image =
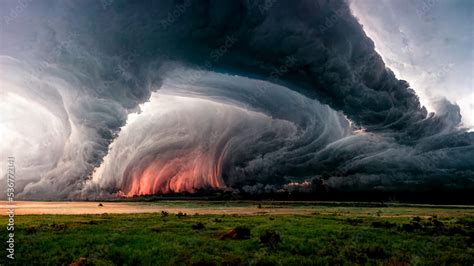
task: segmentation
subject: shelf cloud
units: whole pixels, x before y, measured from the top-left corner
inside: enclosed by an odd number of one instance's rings
[[[49,199],[128,196],[176,192],[193,192],[200,188],[251,189],[259,183],[278,190],[290,183],[300,183],[320,178],[330,187],[342,190],[420,190],[432,187],[474,189],[474,134],[461,126],[460,108],[447,100],[436,101],[437,113],[428,113],[408,83],[399,79],[387,68],[345,1],[140,1],[41,1],[31,2],[1,1],[0,60],[2,92],[1,105],[2,153],[17,158],[17,196],[27,199]]]

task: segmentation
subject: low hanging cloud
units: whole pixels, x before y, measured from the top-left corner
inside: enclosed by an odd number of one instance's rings
[[[236,187],[255,182],[273,183],[276,176],[289,173],[290,169],[305,169],[309,160],[314,152],[337,140],[350,135],[350,125],[343,115],[316,101],[307,98],[284,87],[253,79],[210,72],[202,73],[200,81],[191,86],[181,82],[175,77],[191,75],[192,70],[177,69],[165,79],[161,87],[141,109],[141,113],[132,115],[112,145],[108,154],[83,193],[87,195],[92,191],[129,196],[174,192],[191,192],[203,188],[213,187],[217,188]],[[269,89],[257,95],[254,90],[256,86],[265,86]]]
[[[473,187],[473,134],[459,127],[459,107],[446,101],[440,101],[439,113],[428,114],[407,82],[396,79],[375,51],[373,43],[365,34],[345,1],[183,1],[137,2],[111,1],[54,1],[28,2],[15,17],[10,15],[17,3],[13,1],[2,1],[0,15],[2,86],[7,97],[2,97],[2,112],[10,115],[1,123],[7,139],[1,145],[2,154],[14,154],[18,163],[18,190],[22,198],[71,198],[92,195],[127,195],[189,191],[203,187],[236,187],[258,183],[277,184],[324,176],[331,186],[350,190],[375,188],[390,189],[420,188],[433,184],[449,187]]]

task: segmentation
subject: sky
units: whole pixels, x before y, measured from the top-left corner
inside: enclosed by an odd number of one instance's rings
[[[474,2],[469,0],[401,0],[397,1],[383,0],[353,0],[350,5],[353,12],[363,26],[366,33],[374,42],[376,49],[382,57],[387,66],[393,70],[398,78],[407,80],[419,95],[422,103],[430,111],[438,111],[436,103],[442,96],[460,106],[464,126],[474,130]]]
[[[125,197],[216,189],[241,193],[273,193],[293,186],[310,192],[312,184],[323,184],[329,191],[348,192],[452,190],[474,190],[474,132],[470,132],[472,123],[472,24],[467,23],[472,17],[472,3],[453,1],[409,4],[404,2],[324,0],[234,1],[93,1],[26,1],[0,0],[0,125],[2,158],[15,157],[17,197],[21,199],[79,199]],[[0,189],[6,189],[7,162],[2,159]]]

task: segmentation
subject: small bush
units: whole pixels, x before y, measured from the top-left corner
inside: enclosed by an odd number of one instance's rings
[[[373,246],[366,249],[365,252],[369,258],[379,259],[383,259],[383,258],[387,257],[387,255],[383,247],[377,246]]]
[[[281,241],[280,236],[279,234],[272,230],[266,230],[260,237],[260,242],[266,246],[270,248],[275,248],[280,241]]]
[[[400,228],[400,230],[407,232],[413,232],[415,229],[413,225],[411,224],[402,224]]]
[[[197,223],[192,225],[192,229],[199,230],[205,229],[205,225],[203,223],[199,222]]]
[[[412,222],[413,229],[415,230],[419,230],[423,229],[423,226],[418,222]]]
[[[377,221],[375,221],[371,223],[371,226],[375,228],[392,228],[396,226],[396,224],[388,222],[388,221],[383,222]]]
[[[250,229],[245,227],[237,226],[239,227],[237,227],[226,233],[220,237],[221,240],[228,239],[232,239],[237,240],[242,239],[246,239],[250,238]]]
[[[358,250],[352,247],[347,247],[344,251],[344,255],[352,262],[358,264],[366,264],[367,260],[367,256],[360,250]]]
[[[52,229],[56,231],[62,231],[68,228],[67,227],[65,224],[56,224],[54,223],[50,225],[51,229]]]
[[[433,225],[437,227],[441,227],[445,225],[440,221],[436,219],[433,219],[432,221]]]
[[[351,224],[349,225],[353,225],[355,226],[361,223],[362,223],[362,219],[357,218],[351,219],[353,218],[348,218],[347,221],[347,223]]]
[[[38,231],[36,227],[32,226],[29,226],[26,231],[27,231],[28,234],[32,234],[37,232]]]

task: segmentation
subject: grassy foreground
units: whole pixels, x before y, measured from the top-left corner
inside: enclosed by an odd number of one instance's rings
[[[15,265],[187,265],[191,264],[206,265],[330,265],[338,264],[431,265],[455,264],[462,265],[474,265],[474,218],[471,211],[440,209],[420,208],[421,217],[396,214],[392,209],[389,215],[383,215],[384,209],[369,207],[344,207],[331,212],[319,209],[310,215],[293,214],[277,215],[262,214],[248,215],[200,215],[190,214],[184,215],[154,213],[150,214],[54,215],[33,215],[17,216],[15,220]],[[4,248],[0,264],[8,265],[12,262],[6,259]],[[7,216],[0,216],[1,223],[7,224]],[[410,215],[417,211],[412,206]],[[397,213],[404,213],[404,207]],[[5,227],[2,234],[6,236]]]

